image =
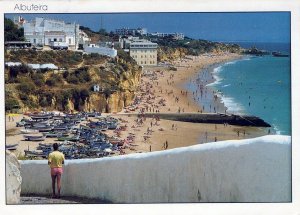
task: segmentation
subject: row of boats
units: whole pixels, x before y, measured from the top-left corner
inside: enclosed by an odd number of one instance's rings
[[[17,122],[17,126],[22,126],[25,128],[20,130],[25,140],[30,141],[43,141],[47,138],[56,138],[55,141],[59,141],[60,149],[65,155],[66,159],[74,159],[92,157],[101,157],[113,153],[123,144],[123,141],[114,137],[110,137],[103,132],[109,129],[114,130],[118,128],[118,120],[109,116],[104,117],[99,113],[91,113],[81,112],[76,114],[62,114],[56,115],[52,113],[46,113],[30,114],[28,118],[24,118],[19,122]],[[52,144],[46,144],[40,143],[36,151],[25,150],[25,156],[30,157],[47,157],[52,150]],[[92,120],[88,117],[93,117],[93,120]]]

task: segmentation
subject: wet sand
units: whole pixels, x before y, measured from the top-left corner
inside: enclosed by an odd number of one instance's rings
[[[142,121],[136,117],[131,116],[123,113],[140,113],[145,112],[149,113],[162,112],[170,113],[187,112],[213,112],[215,107],[217,112],[225,112],[224,105],[220,103],[220,99],[214,99],[214,92],[207,87],[205,95],[198,102],[198,97],[191,92],[187,92],[185,86],[191,81],[195,81],[198,77],[201,82],[206,84],[215,81],[211,78],[211,74],[207,68],[211,65],[229,61],[242,57],[236,54],[224,54],[220,55],[203,55],[196,57],[189,57],[171,63],[177,68],[177,71],[169,70],[168,67],[144,67],[143,72],[140,89],[136,94],[136,102],[131,106],[127,107],[118,114],[112,114],[110,115],[120,120],[120,126],[124,129],[117,133],[111,130],[106,131],[107,135],[115,136],[124,140],[128,139],[122,150],[113,154],[115,155],[156,151],[199,144],[216,141],[257,137],[267,134],[266,129],[261,128],[237,126],[218,124],[191,123],[165,120],[159,120],[148,118]],[[20,143],[15,154],[23,154],[26,149],[34,150],[37,147],[39,142],[23,141],[23,135],[19,133],[21,128],[15,128],[15,122],[20,120],[24,116],[20,115],[14,117],[14,122],[8,120],[8,116],[6,116],[6,144],[11,144]],[[55,139],[47,138],[43,143],[53,143]],[[208,110],[208,103],[212,108]],[[201,76],[205,71],[207,74]],[[202,104],[206,104],[204,108]]]

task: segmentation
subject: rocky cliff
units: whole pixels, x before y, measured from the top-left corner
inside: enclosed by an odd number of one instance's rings
[[[159,45],[158,52],[158,61],[171,61],[180,58],[184,57],[186,55],[192,55],[196,56],[200,54],[207,53],[221,53],[226,52],[237,53],[241,53],[242,49],[239,45],[235,44],[227,44],[218,42],[214,42],[205,40],[197,40],[189,38],[185,38],[184,40],[175,40],[163,38],[155,40]]]
[[[34,58],[29,61],[26,57],[22,58],[23,66],[19,67],[5,68],[6,82],[6,100],[9,101],[6,105],[6,110],[11,110],[17,106],[21,112],[44,109],[49,110],[72,111],[91,111],[93,110],[101,112],[118,112],[125,106],[130,105],[134,98],[134,94],[139,85],[141,74],[141,67],[137,65],[135,61],[131,60],[127,53],[123,53],[115,59],[104,58],[99,56],[81,56],[73,67],[57,71],[34,71],[26,66],[25,64],[37,61]],[[55,52],[50,52],[55,58],[59,59],[63,53]],[[10,52],[8,59],[14,59],[19,53]],[[50,53],[39,54],[36,57],[43,60]],[[98,90],[94,90],[94,86],[98,86]],[[56,59],[55,62],[60,62]]]

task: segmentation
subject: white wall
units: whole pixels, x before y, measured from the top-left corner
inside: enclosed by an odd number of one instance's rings
[[[287,202],[291,201],[291,140],[290,136],[273,135],[254,139],[235,141],[225,141],[150,153],[136,154],[100,159],[68,160],[66,162],[62,185],[62,195],[98,198],[122,203],[177,202]],[[22,193],[51,194],[51,184],[50,171],[47,166],[47,161],[21,161],[22,185]]]
[[[85,48],[84,46],[84,51],[88,53],[99,53],[97,54],[108,56],[113,58],[117,56],[117,50],[105,47],[94,47],[86,46]]]

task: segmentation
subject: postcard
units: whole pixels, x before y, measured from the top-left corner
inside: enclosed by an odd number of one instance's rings
[[[97,210],[112,213],[160,214],[164,213],[215,214],[299,214],[298,157],[298,122],[299,98],[297,88],[299,47],[299,3],[295,1],[286,2],[273,0],[272,4],[256,1],[201,1],[100,1],[25,1],[1,1],[1,56],[3,90],[1,119],[3,148],[2,164],[3,170],[3,213],[37,213],[41,209],[47,213],[52,213],[50,208],[58,206],[64,213],[81,214],[88,209],[92,215]]]

